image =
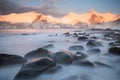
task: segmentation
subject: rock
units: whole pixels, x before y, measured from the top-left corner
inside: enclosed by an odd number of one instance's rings
[[[70,45],[69,50],[73,51],[77,51],[84,50],[84,47],[80,45],[74,45],[76,46],[71,46]]]
[[[120,55],[120,46],[114,46],[109,49],[109,53],[113,54]]]
[[[90,40],[87,42],[87,46],[90,47],[95,47],[102,46],[102,44],[101,43],[94,40]]]
[[[86,52],[91,53],[93,54],[96,53],[100,53],[102,51],[98,48],[93,48],[95,49],[91,49]]]
[[[56,65],[54,61],[52,59],[45,57],[43,57],[38,59],[25,63],[15,77],[14,80],[25,80],[33,78],[44,72],[48,69],[55,66]]]
[[[89,38],[96,39],[98,38],[96,36],[93,36]]]
[[[39,48],[39,49],[32,51],[26,54],[25,57],[27,60],[31,60],[36,58],[45,57],[50,57],[50,53],[52,53],[47,50],[42,48]]]
[[[70,33],[68,32],[63,34],[66,36],[70,36]]]
[[[112,66],[99,62],[95,61],[97,62],[93,62],[97,65],[103,67],[112,68]]]
[[[78,34],[77,33],[73,33],[72,37],[73,36],[74,37],[78,37]]]
[[[49,44],[43,47],[45,49],[53,48],[55,46],[53,44]]]
[[[74,62],[73,64],[80,66],[86,67],[90,67],[93,68],[94,66],[95,65],[91,62],[87,60],[79,61],[81,60]]]
[[[22,64],[26,62],[26,60],[22,57],[17,55],[7,54],[0,54],[0,66],[12,65],[17,64]]]
[[[73,56],[74,60],[81,60],[86,58],[87,56],[87,55],[81,52],[78,52]]]
[[[82,41],[87,41],[89,38],[85,36],[81,36],[77,38],[79,39],[77,40]]]
[[[54,73],[62,69],[62,66],[58,65],[55,66],[50,68],[45,71],[45,73]]]
[[[57,52],[52,55],[51,56],[54,61],[55,59],[55,62],[62,64],[71,64],[73,60],[73,56],[71,54],[73,53],[66,51],[59,51],[61,52]]]
[[[80,78],[76,75],[72,75],[72,76],[67,77],[61,80],[78,80]]]
[[[91,80],[91,77],[89,75],[85,74],[80,74],[80,80]]]

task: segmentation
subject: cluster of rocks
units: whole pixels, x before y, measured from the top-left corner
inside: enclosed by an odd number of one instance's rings
[[[45,46],[41,48],[39,48],[37,49],[27,53],[24,57],[22,57],[15,55],[4,54],[0,54],[0,66],[3,66],[17,64],[22,64],[22,66],[20,70],[16,75],[14,79],[15,80],[25,80],[30,78],[30,79],[35,77],[43,73],[54,73],[62,69],[62,65],[74,65],[84,67],[95,68],[95,66],[100,66],[110,68],[112,68],[112,66],[98,61],[92,62],[88,60],[87,59],[88,55],[87,54],[82,52],[84,49],[85,48],[81,45],[73,45],[68,47],[68,50],[71,50],[69,51],[59,51],[55,53],[53,53],[47,50],[48,48],[52,48],[55,46],[52,44],[50,44]],[[101,49],[99,49],[99,46],[103,46],[102,43],[96,40],[97,38],[96,36],[92,37],[88,34],[84,33],[76,33],[72,34],[68,33],[63,34],[66,36],[68,36],[77,37],[78,41],[84,41],[86,42],[86,46],[90,49],[87,52],[91,54],[92,53],[101,53]],[[109,53],[112,54],[116,55],[120,55],[120,46],[111,46],[108,50]],[[71,52],[73,51],[77,51],[75,53]],[[118,42],[119,42],[118,38],[117,41]],[[115,37],[117,38],[120,36]],[[75,78],[73,77],[72,77],[73,79]],[[69,80],[69,79],[70,78],[66,79]],[[115,43],[112,44],[115,44],[116,42]]]

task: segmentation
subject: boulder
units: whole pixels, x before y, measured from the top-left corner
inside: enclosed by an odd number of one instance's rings
[[[86,52],[94,54],[96,53],[100,53],[102,51],[98,48],[93,48],[95,49],[91,49]]]
[[[88,60],[79,61],[81,60],[75,62],[72,64],[80,66],[93,68],[94,66],[94,64]]]
[[[49,44],[43,47],[45,49],[49,49],[54,47],[54,45],[53,44]]]
[[[63,34],[66,36],[70,36],[70,33],[68,32]]]
[[[34,50],[28,53],[24,56],[27,60],[31,60],[36,58],[45,57],[50,57],[50,53],[52,53],[47,50],[43,48],[38,48],[40,49]]]
[[[71,64],[73,60],[73,57],[71,52],[65,51],[59,51],[61,52],[57,52],[52,55],[51,56],[54,61],[61,64]]]
[[[77,33],[73,33],[72,36],[74,37],[78,37],[78,34]]]
[[[77,60],[81,60],[87,58],[87,55],[81,52],[76,52],[76,53],[73,57],[75,61]]]
[[[77,40],[82,41],[87,41],[89,38],[85,36],[81,36],[77,38],[79,39]]]
[[[69,50],[73,51],[77,51],[84,50],[84,47],[80,45],[74,45],[76,46],[71,46],[70,45]]]
[[[48,69],[55,66],[56,65],[54,61],[52,59],[45,57],[41,57],[43,58],[36,59],[32,61],[25,63],[15,77],[14,80],[27,80],[35,77],[44,72]]]
[[[87,42],[87,46],[90,47],[95,47],[102,46],[102,44],[101,43],[94,40],[90,40]]]
[[[54,73],[62,69],[62,66],[58,65],[55,66],[50,68],[45,71],[45,73]]]
[[[110,48],[109,49],[109,53],[113,54],[120,55],[120,46],[114,46]]]
[[[73,75],[71,76],[65,77],[65,78],[61,80],[79,80],[79,76],[75,75]]]
[[[94,61],[95,65],[102,67],[112,68],[113,67],[109,65],[101,62],[95,61],[95,63]]]
[[[0,56],[0,66],[12,65],[17,64],[22,64],[26,62],[26,60],[22,57],[17,55],[9,54],[5,54],[1,53]]]

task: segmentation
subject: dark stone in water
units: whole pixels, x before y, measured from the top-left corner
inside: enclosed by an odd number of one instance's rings
[[[89,38],[96,39],[98,38],[96,36],[93,36]]]
[[[7,54],[0,54],[0,67],[8,65],[21,64],[26,62],[26,60],[22,57],[17,55]]]
[[[78,37],[78,34],[77,33],[73,33],[72,36],[74,37]]]
[[[53,44],[49,44],[43,47],[45,49],[53,48],[55,46]]]
[[[85,74],[80,74],[80,80],[91,80],[91,77],[89,75]]]
[[[45,71],[45,73],[54,73],[62,69],[62,66],[58,65],[55,66],[50,68]]]
[[[95,47],[102,46],[102,44],[101,43],[94,40],[90,40],[87,42],[87,46],[90,47]]]
[[[85,67],[89,67],[93,68],[94,66],[95,65],[91,62],[87,60],[79,61],[81,60],[74,62],[73,64]]]
[[[110,66],[110,65],[99,62],[95,61],[97,62],[93,62],[97,65],[103,67],[112,68],[112,66]]]
[[[38,49],[30,52],[25,55],[25,57],[27,60],[31,60],[36,58],[45,57],[50,57],[51,52],[50,52],[47,50],[42,48],[38,48]]]
[[[120,55],[120,46],[114,46],[109,49],[109,53],[113,54]]]
[[[29,35],[31,34],[23,33],[25,34],[20,34],[23,35]]]
[[[70,33],[68,32],[63,34],[66,36],[70,36]]]
[[[84,50],[84,47],[80,45],[74,45],[76,46],[71,46],[70,45],[69,50],[73,51],[77,51]]]
[[[77,75],[73,75],[68,77],[67,77],[61,80],[79,80],[79,77]]]
[[[55,62],[62,64],[71,64],[73,60],[73,57],[71,52],[65,51],[59,51],[61,52],[57,52],[52,55],[51,56],[54,61],[55,59]]]
[[[56,65],[54,61],[51,59],[46,57],[42,57],[42,58],[37,59],[30,62],[25,63],[15,77],[14,80],[27,80],[28,78],[28,80],[32,78],[36,77],[40,74],[44,72],[48,69],[55,66]]]
[[[85,41],[89,39],[89,38],[85,36],[82,36],[78,37],[78,40],[81,41]]]
[[[93,48],[95,49],[91,49],[86,52],[90,53],[94,53],[92,54],[96,53],[100,53],[102,51],[98,48]]]
[[[81,52],[78,52],[73,56],[74,60],[81,60],[87,58],[87,55]]]

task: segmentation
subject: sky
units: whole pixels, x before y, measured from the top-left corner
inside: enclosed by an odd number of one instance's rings
[[[85,13],[89,11],[91,9],[92,9],[98,12],[111,12],[116,14],[120,14],[120,0],[0,0],[0,14],[9,14],[14,12],[15,13],[19,13],[31,11],[39,12],[45,14],[55,16],[61,16],[67,13],[72,12],[78,13],[82,14],[80,13]]]

